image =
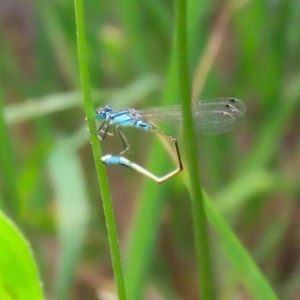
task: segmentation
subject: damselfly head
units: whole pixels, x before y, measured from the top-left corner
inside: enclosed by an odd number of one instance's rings
[[[97,109],[95,113],[96,113],[96,118],[101,121],[106,119],[108,115],[112,112],[112,107],[110,106],[104,106],[106,107]]]

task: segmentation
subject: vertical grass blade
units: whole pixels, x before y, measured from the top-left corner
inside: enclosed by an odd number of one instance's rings
[[[201,298],[206,300],[215,299],[214,284],[208,234],[207,222],[204,207],[204,198],[201,187],[198,163],[198,154],[194,127],[192,114],[191,101],[191,84],[190,75],[188,67],[187,29],[187,0],[175,0],[175,46],[177,57],[177,63],[178,81],[179,93],[182,102],[183,124],[183,133],[185,145],[185,149],[187,158],[187,164],[191,182],[191,198],[193,222],[195,241],[200,292]]]
[[[88,54],[85,34],[84,13],[82,0],[74,0],[77,35],[78,53],[80,74],[83,94],[85,110],[88,122],[88,127],[91,134],[91,138],[93,154],[102,197],[107,230],[111,254],[112,261],[119,299],[122,300],[126,299],[126,295],[121,263],[115,219],[107,178],[104,166],[100,160],[102,153],[97,136],[92,134],[95,130],[93,124],[95,124],[95,118],[93,105],[91,97],[91,91],[89,79],[89,74],[87,64],[87,60]]]

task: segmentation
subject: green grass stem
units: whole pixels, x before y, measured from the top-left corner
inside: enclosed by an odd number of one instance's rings
[[[86,58],[88,57],[85,33],[84,16],[83,4],[81,0],[74,0],[77,33],[78,53],[80,74],[84,101],[85,110],[88,122],[88,126],[91,136],[92,147],[95,163],[97,173],[102,196],[103,206],[110,248],[113,268],[118,292],[118,296],[120,300],[126,299],[126,294],[122,270],[117,232],[115,219],[108,182],[104,165],[102,164],[100,160],[102,153],[98,139],[96,135],[92,133],[95,129],[94,125],[95,123],[95,117],[92,99],[91,96],[91,90],[89,80],[89,75]]]
[[[182,102],[183,124],[183,135],[185,138],[185,148],[187,160],[187,164],[191,182],[192,212],[198,270],[201,299],[207,299],[205,300],[215,299],[214,284],[209,242],[207,221],[204,208],[204,198],[201,187],[201,183],[199,174],[198,153],[197,149],[196,138],[193,121],[191,103],[191,86],[190,73],[188,67],[187,29],[187,0],[175,0],[175,46],[177,57],[177,64],[179,93]]]

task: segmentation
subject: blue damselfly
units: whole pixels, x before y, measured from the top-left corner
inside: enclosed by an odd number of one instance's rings
[[[102,122],[98,129],[98,136],[100,140],[104,140],[107,135],[111,135],[109,129],[112,125],[115,129],[123,145],[123,150],[117,154],[111,155],[106,155],[102,157],[102,162],[106,164],[119,165],[126,166],[154,180],[159,183],[161,183],[178,173],[183,169],[181,158],[177,141],[177,139],[167,134],[156,127],[152,123],[162,122],[174,125],[180,125],[182,120],[181,107],[180,105],[152,108],[142,110],[128,109],[114,111],[110,105],[96,110],[96,119]],[[122,156],[131,146],[121,128],[121,127],[133,127],[147,131],[154,131],[170,140],[174,145],[176,153],[178,166],[175,170],[161,177],[156,176],[144,168]],[[229,131],[240,124],[244,122],[244,115],[246,111],[246,105],[241,101],[234,98],[219,98],[217,99],[193,103],[193,115],[196,131],[202,134],[220,134]]]

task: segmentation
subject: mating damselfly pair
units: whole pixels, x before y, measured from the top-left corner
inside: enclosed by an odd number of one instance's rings
[[[124,149],[120,152],[113,155],[109,154],[102,157],[102,162],[106,164],[126,166],[152,179],[158,183],[161,183],[180,172],[183,168],[182,162],[177,141],[177,139],[167,134],[156,127],[152,123],[161,122],[179,126],[182,120],[181,107],[180,105],[152,108],[142,110],[128,109],[114,111],[110,105],[96,110],[96,116],[97,120],[102,122],[98,129],[98,136],[100,140],[104,140],[107,135],[111,135],[114,133],[108,132],[111,126],[117,133],[122,143]],[[158,177],[144,168],[122,156],[131,147],[121,127],[133,127],[147,131],[153,131],[163,136],[168,139],[174,144],[177,161],[177,168],[173,171],[161,177]],[[246,107],[243,102],[235,98],[220,98],[211,100],[193,103],[192,108],[195,127],[198,133],[205,134],[221,134],[230,130],[244,122],[244,115],[246,111]]]

